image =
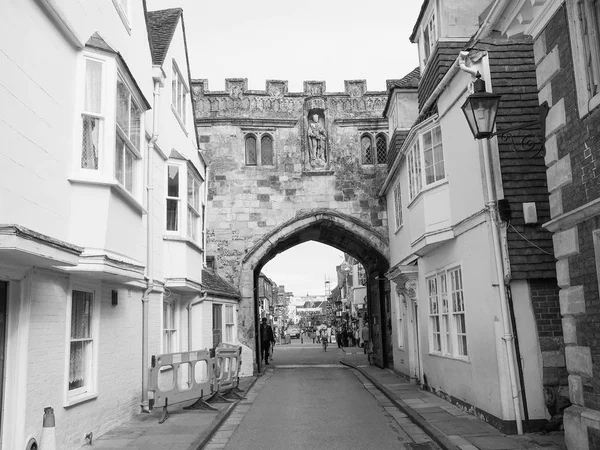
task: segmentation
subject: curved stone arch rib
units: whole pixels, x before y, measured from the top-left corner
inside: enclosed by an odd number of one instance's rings
[[[354,217],[330,209],[319,209],[308,212],[300,213],[293,218],[275,228],[256,243],[253,247],[249,249],[242,261],[242,266],[246,269],[254,269],[269,252],[274,247],[279,243],[283,242],[293,235],[318,223],[328,223],[347,232],[352,235],[366,247],[372,249],[381,255],[381,257],[389,261],[389,241],[383,234],[369,227]]]

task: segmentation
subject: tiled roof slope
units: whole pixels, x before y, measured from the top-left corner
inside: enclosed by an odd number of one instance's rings
[[[508,246],[511,269],[513,279],[553,278],[556,276],[551,233],[540,225],[550,220],[549,200],[546,177],[546,170],[543,153],[536,155],[537,150],[525,152],[517,146],[523,136],[542,132],[538,128],[518,132],[516,153],[511,139],[504,141],[498,136],[498,143],[504,193],[511,206],[512,217],[508,231]],[[536,76],[532,42],[529,38],[508,41],[487,39],[477,43],[477,50],[488,50],[493,91],[502,95],[497,115],[497,132],[534,120],[539,118]],[[538,225],[524,225],[522,202],[535,202],[538,216]],[[545,251],[542,251],[521,237],[519,233]]]
[[[420,78],[420,69],[421,68],[417,67],[410,72],[401,79],[397,80],[387,80],[387,87],[388,95],[387,99],[386,104],[382,113],[383,117],[387,117],[387,112],[390,104],[394,89],[418,89]]]
[[[413,29],[409,39],[411,43],[414,43],[418,30],[418,25],[419,25],[428,6],[429,2],[429,0],[424,0],[421,7],[418,17],[413,27]]]
[[[395,88],[410,88],[414,89],[418,88],[420,77],[420,69],[418,66],[409,73],[399,80],[388,80],[387,86],[388,90]]]
[[[393,134],[389,145],[387,163],[388,167],[388,171],[391,171],[394,163],[409,133],[409,130],[404,130],[396,129]]]
[[[172,8],[156,11],[149,11],[147,14],[147,24],[151,47],[153,64],[158,65],[162,65],[166,56],[170,44],[182,12],[182,8]]]
[[[202,287],[211,295],[238,299],[242,298],[240,292],[232,285],[218,275],[215,271],[208,269],[202,269]]]
[[[435,49],[428,62],[427,67],[421,78],[418,96],[419,112],[422,113],[421,109],[429,97],[457,58],[459,53],[463,49],[466,42],[456,42],[438,41]]]

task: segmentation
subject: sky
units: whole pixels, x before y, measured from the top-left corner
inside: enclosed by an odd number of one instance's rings
[[[344,80],[366,79],[368,91],[386,90],[386,79],[400,79],[418,66],[417,47],[408,41],[422,2],[418,0],[307,0],[301,1],[279,0],[229,0],[225,1],[191,0],[147,0],[148,10],[183,7],[192,79],[207,79],[209,91],[224,90],[225,78],[247,78],[250,90],[264,90],[266,80],[288,80],[288,91],[302,92],[304,80],[325,81],[328,93],[344,91]],[[329,276],[334,288],[336,282],[335,267],[343,261],[341,251],[315,242],[308,242],[284,252],[265,265],[263,272],[276,283],[295,295],[323,295],[325,277]]]

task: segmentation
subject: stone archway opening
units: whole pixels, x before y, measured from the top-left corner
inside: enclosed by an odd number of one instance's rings
[[[253,372],[261,369],[258,336],[258,277],[265,264],[281,253],[304,242],[313,241],[328,245],[352,256],[364,266],[367,276],[367,308],[374,349],[375,363],[381,367],[391,366],[391,329],[389,295],[389,284],[384,275],[389,269],[387,238],[374,229],[367,227],[359,221],[349,216],[330,210],[317,210],[309,213],[301,214],[271,231],[255,244],[247,253],[242,262],[240,287],[242,295],[240,306],[240,325],[238,334],[241,342],[252,350]],[[248,371],[249,366],[245,364]]]

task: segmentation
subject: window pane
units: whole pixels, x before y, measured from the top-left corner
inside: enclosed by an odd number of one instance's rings
[[[125,170],[126,172],[125,177],[125,188],[131,193],[133,193],[133,182],[134,166],[133,168],[134,160],[134,155],[129,149],[125,149]]]
[[[431,132],[428,132],[423,135],[423,143],[425,148],[431,147],[432,141]]]
[[[361,146],[363,158],[363,164],[373,164],[373,160],[372,143],[371,138],[368,136],[363,136],[361,139]]]
[[[261,165],[273,165],[273,142],[271,136],[266,135],[261,138]]]
[[[125,145],[123,140],[117,135],[116,142],[115,167],[115,177],[122,185],[124,182],[124,149]]]
[[[101,112],[101,98],[102,76],[102,62],[86,59],[86,66],[85,94],[84,105],[84,111],[100,114]]]
[[[178,231],[178,210],[179,200],[167,199],[167,222],[166,229],[169,231]]]
[[[133,100],[131,102],[131,117],[130,130],[129,137],[134,147],[138,150],[140,149],[140,141],[141,119],[141,112]]]
[[[167,197],[179,197],[179,167],[175,166],[168,166],[168,184]]]
[[[187,224],[188,228],[188,237],[195,241],[197,240],[198,217],[198,215],[194,212],[192,208],[188,207],[188,220]]]
[[[81,168],[97,170],[98,168],[98,151],[99,137],[100,119],[83,115],[82,132],[82,143],[81,164]]]
[[[123,82],[119,78],[117,81],[117,123],[125,134],[129,135],[129,93],[127,88]]]
[[[248,136],[245,141],[246,165],[257,165],[256,142],[256,138],[253,136]]]
[[[71,338],[74,339],[91,338],[91,306],[93,293],[89,292],[77,291],[72,291],[72,305],[71,328]]]
[[[90,341],[75,341],[70,343],[69,368],[69,380],[68,387],[69,391],[81,388],[85,386],[87,382],[87,378],[86,374],[88,365],[88,360],[90,351],[91,343]]]
[[[437,126],[433,131],[433,144],[441,144],[442,140],[441,131],[441,127]]]
[[[378,135],[376,140],[377,154],[377,163],[380,164],[385,164],[387,159],[387,146],[386,139],[384,135],[380,134],[381,135]]]
[[[172,80],[172,104],[176,109],[177,101],[177,87],[178,75],[177,71],[175,67],[175,63],[173,61]]]

